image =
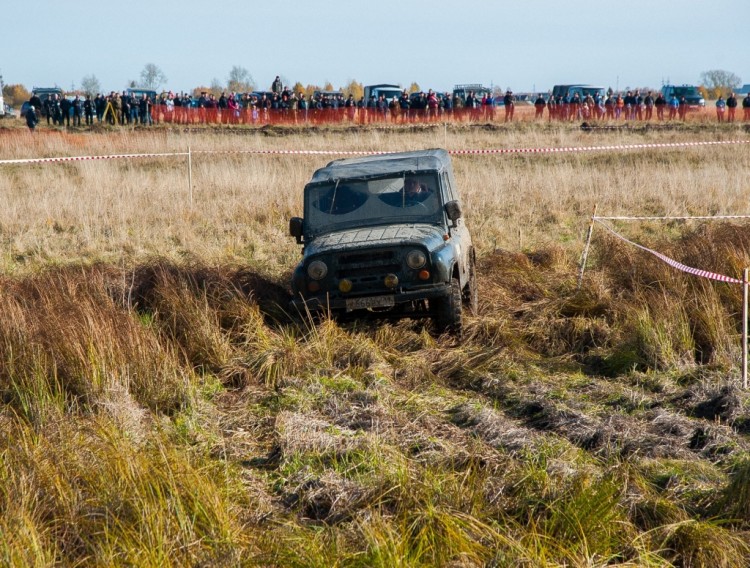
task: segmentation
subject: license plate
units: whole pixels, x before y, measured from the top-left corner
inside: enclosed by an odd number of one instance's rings
[[[384,307],[393,307],[395,304],[394,296],[390,295],[380,296],[356,298],[352,298],[346,299],[346,307],[347,311],[350,311],[358,309],[362,309]]]

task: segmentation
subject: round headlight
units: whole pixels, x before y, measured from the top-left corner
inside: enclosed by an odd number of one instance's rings
[[[320,280],[324,278],[327,274],[328,270],[327,265],[323,262],[319,260],[315,260],[308,265],[307,272],[308,276],[312,279],[316,280]]]
[[[407,254],[406,258],[406,262],[409,267],[413,269],[418,269],[422,267],[426,264],[426,256],[422,251],[418,250],[412,250]]]

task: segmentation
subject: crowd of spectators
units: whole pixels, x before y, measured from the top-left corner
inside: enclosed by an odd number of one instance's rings
[[[311,97],[283,86],[277,76],[269,91],[256,91],[247,93],[223,92],[218,96],[202,91],[199,96],[168,91],[159,95],[137,94],[128,91],[69,98],[55,94],[43,101],[34,95],[29,101],[39,116],[46,117],[47,123],[64,126],[100,123],[115,125],[149,125],[157,123],[198,124],[253,124],[301,122],[410,122],[452,119],[474,121],[495,120],[498,106],[503,107],[505,122],[514,120],[516,101],[511,90],[497,100],[490,92],[442,93],[433,91],[409,93],[405,89],[399,97],[371,96],[367,100],[338,92],[315,92]],[[633,90],[620,95],[616,93],[563,96],[545,98],[541,93],[533,103],[536,119],[543,119],[546,109],[549,121],[606,120],[650,121],[655,116],[657,120],[685,120],[689,107],[687,102],[674,96],[667,101],[659,92]],[[739,103],[733,92],[726,100],[720,97],[716,102],[718,121],[733,121]],[[750,121],[750,94],[742,100],[743,120]]]
[[[650,121],[656,115],[656,120],[685,120],[689,111],[693,108],[684,97],[673,96],[666,98],[659,92],[645,91],[633,90],[622,94],[608,93],[605,97],[598,94],[589,94],[582,98],[577,92],[570,97],[560,96],[546,99],[540,94],[534,102],[536,119],[542,119],[546,108],[549,120],[575,121],[580,120],[609,120]],[[735,121],[735,111],[738,106],[738,101],[734,93],[730,93],[726,100],[720,95],[716,102],[717,117],[720,122],[724,121],[724,110],[728,109],[726,121]],[[744,120],[750,122],[750,92],[742,101]]]

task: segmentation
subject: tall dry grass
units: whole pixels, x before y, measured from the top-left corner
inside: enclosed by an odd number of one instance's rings
[[[577,146],[740,138],[741,128],[581,131],[569,125],[516,125],[501,128],[332,130],[124,131],[88,134],[0,132],[0,158],[195,150],[191,206],[184,157],[0,167],[0,268],[0,565],[453,566],[739,566],[748,564],[747,508],[740,500],[748,492],[749,398],[737,385],[740,288],[686,276],[597,228],[583,288],[577,291],[577,264],[593,206],[602,214],[744,214],[749,154],[743,145],[540,155],[455,156],[454,165],[479,254],[480,314],[468,318],[463,342],[434,336],[421,323],[318,322],[286,313],[286,277],[299,257],[299,247],[286,235],[287,217],[301,213],[301,190],[313,170],[331,157],[232,154],[237,149],[397,150],[444,146],[450,149]],[[733,275],[750,263],[750,230],[739,222],[617,225],[619,231],[686,264]]]
[[[4,272],[22,270],[24,266],[79,259],[121,261],[161,253],[174,258],[229,259],[266,265],[278,274],[298,258],[298,248],[286,234],[288,217],[301,213],[301,192],[312,171],[336,156],[264,155],[231,153],[243,150],[397,151],[433,147],[465,149],[574,147],[625,144],[737,139],[746,136],[739,126],[721,129],[583,131],[572,126],[555,124],[491,128],[454,128],[318,130],[308,133],[291,130],[210,132],[144,131],[86,134],[41,131],[33,135],[13,129],[0,134],[0,159],[146,153],[193,152],[193,188],[189,187],[186,157],[68,162],[0,167],[0,219]],[[750,159],[745,145],[536,155],[464,155],[454,157],[456,174],[480,252],[496,249],[525,250],[556,243],[571,243],[577,248],[595,204],[600,214],[696,215],[745,213],[746,173]],[[663,231],[661,227],[648,223],[642,230]]]

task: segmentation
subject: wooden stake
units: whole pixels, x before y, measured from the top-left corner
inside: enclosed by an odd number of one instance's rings
[[[577,290],[580,291],[582,284],[583,277],[589,251],[597,210],[599,204],[595,204],[591,219],[590,225],[588,229],[587,237],[585,247],[582,255],[580,267],[578,283]]]
[[[743,288],[742,329],[742,383],[743,389],[747,389],[748,385],[747,370],[748,372],[748,276],[749,268],[744,268],[742,282]]]

